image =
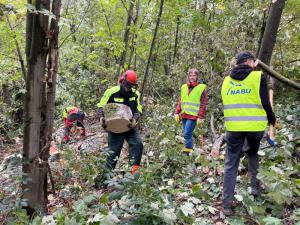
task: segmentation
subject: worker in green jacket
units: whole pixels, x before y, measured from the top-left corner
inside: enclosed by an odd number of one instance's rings
[[[129,153],[130,163],[132,166],[131,173],[133,174],[139,169],[143,150],[143,146],[138,128],[136,126],[142,112],[142,107],[140,103],[140,96],[139,92],[135,89],[138,80],[137,75],[133,70],[127,70],[123,75],[122,79],[119,80],[120,84],[105,91],[104,95],[101,99],[97,106],[97,113],[101,123],[104,128],[106,127],[105,121],[105,117],[104,113],[102,109],[106,104],[112,103],[116,103],[123,104],[127,106],[131,109],[133,116],[129,125],[130,130],[122,133],[118,133],[108,132],[108,145],[110,152],[106,162],[106,169],[111,170],[115,168],[117,161],[116,159],[120,156],[121,151],[123,144],[126,139],[129,145]]]

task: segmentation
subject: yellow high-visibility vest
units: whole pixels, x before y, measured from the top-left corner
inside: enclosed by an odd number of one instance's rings
[[[74,106],[70,106],[70,107],[65,108],[63,112],[63,118],[67,118],[69,114],[70,112],[70,114],[75,113],[76,113],[80,110],[78,108]]]
[[[224,114],[225,126],[226,130],[231,131],[264,131],[267,126],[267,118],[266,113],[262,105],[260,95],[260,84],[262,73],[261,71],[252,71],[243,81],[235,80],[228,76],[224,79],[221,92],[224,109]]]
[[[103,96],[100,101],[97,105],[98,108],[101,108],[105,106],[109,100],[110,97],[114,94],[120,91],[120,85],[116,85],[118,86],[115,86],[106,90]],[[136,101],[137,103],[137,108],[140,113],[142,113],[142,106],[140,102],[140,93],[136,89],[132,89],[132,90],[136,95],[137,97],[134,96],[129,98],[129,101]],[[114,103],[118,103],[122,104],[124,102],[124,98],[118,97],[116,98],[114,98],[113,101]]]
[[[202,94],[206,87],[206,85],[204,84],[199,84],[192,89],[189,95],[188,93],[189,89],[187,84],[183,84],[181,88],[181,113],[189,114],[190,115],[197,116],[199,111],[200,105],[200,99]]]

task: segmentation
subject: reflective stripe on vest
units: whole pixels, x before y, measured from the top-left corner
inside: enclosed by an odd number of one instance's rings
[[[246,108],[256,108],[261,109],[263,108],[262,105],[256,104],[227,104],[229,105],[224,105],[224,109],[231,109]]]
[[[224,79],[221,92],[224,108],[224,118],[226,130],[231,131],[262,131],[266,129],[267,124],[267,120],[266,113],[261,103],[260,95],[259,91],[260,89],[261,71],[252,71],[243,81],[235,80],[228,76]]]
[[[124,102],[124,99],[122,98],[114,98],[114,101],[120,103]]]
[[[184,84],[181,89],[181,113],[189,114],[190,115],[197,116],[200,106],[200,102],[201,96],[206,87],[206,85],[202,84],[200,84],[194,87],[188,95],[188,93],[189,89],[187,84]]]
[[[237,116],[235,117],[225,117],[224,120],[227,121],[264,121],[268,118],[264,116]]]

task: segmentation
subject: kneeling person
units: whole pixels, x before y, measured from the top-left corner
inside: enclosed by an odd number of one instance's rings
[[[81,132],[81,136],[85,136],[85,129],[83,123],[83,121],[85,117],[85,113],[82,111],[81,111],[79,107],[72,106],[64,109],[63,113],[64,125],[64,136],[63,140],[64,142],[68,142],[69,140],[70,129],[76,121],[76,126],[82,128]]]

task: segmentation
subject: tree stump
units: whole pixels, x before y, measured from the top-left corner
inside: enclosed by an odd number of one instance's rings
[[[105,117],[106,126],[105,130],[110,132],[117,133],[122,133],[128,131],[130,128],[127,126],[131,123],[130,121],[132,118],[132,112],[130,108],[123,104],[111,103],[104,106],[103,109]]]

